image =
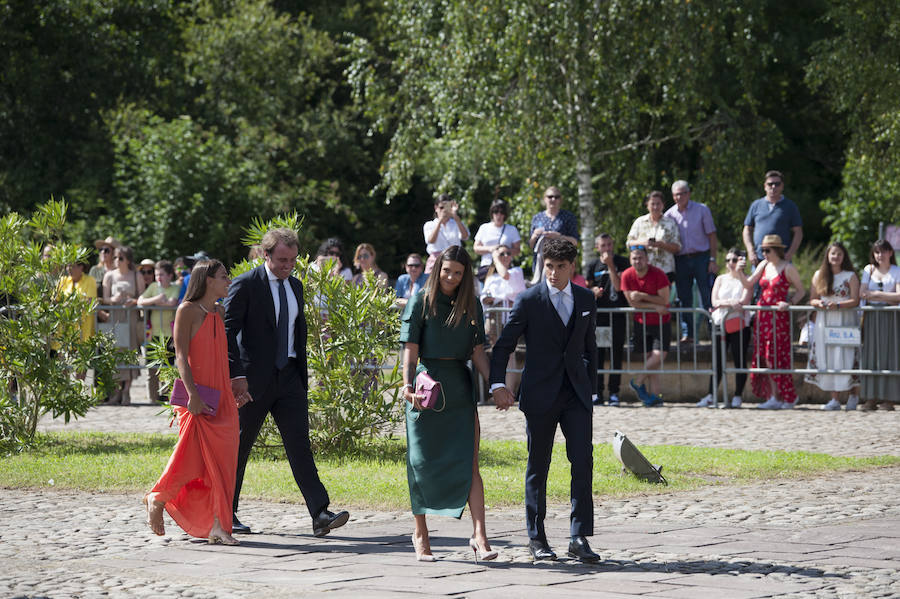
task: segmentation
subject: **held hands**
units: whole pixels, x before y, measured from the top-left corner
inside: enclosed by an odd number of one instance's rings
[[[497,410],[506,410],[514,404],[514,398],[511,392],[506,387],[499,387],[492,392],[492,396]]]
[[[776,305],[776,310],[779,311],[783,311],[787,310],[790,306],[791,304],[787,302],[783,301],[779,301]]]
[[[238,408],[242,407],[253,400],[248,390],[247,378],[237,378],[231,380],[232,392]]]

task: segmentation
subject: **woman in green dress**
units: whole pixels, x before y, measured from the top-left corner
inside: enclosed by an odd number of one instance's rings
[[[425,514],[460,517],[467,502],[473,522],[473,537],[468,541],[476,559],[489,560],[497,557],[497,552],[490,549],[485,527],[484,489],[478,466],[478,452],[480,433],[471,373],[466,364],[469,358],[486,381],[489,377],[489,363],[485,353],[482,309],[474,291],[473,276],[469,256],[460,246],[452,246],[440,253],[426,286],[410,299],[402,317],[401,341],[405,343],[403,355],[404,396],[406,400],[407,470],[412,509],[415,519],[414,545],[418,561],[433,561]],[[435,409],[421,409],[422,396],[415,393],[415,376],[424,371],[441,384],[443,393],[436,403]]]

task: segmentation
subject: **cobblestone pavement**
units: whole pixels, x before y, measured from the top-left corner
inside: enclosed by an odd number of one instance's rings
[[[154,537],[146,528],[138,496],[71,492],[0,490],[0,597],[291,597],[326,594],[331,597],[385,597],[431,595],[462,597],[612,597],[723,598],[785,597],[794,598],[900,597],[900,466],[865,472],[833,473],[819,477],[730,486],[597,502],[592,545],[604,560],[595,567],[565,559],[568,506],[552,505],[547,519],[550,542],[563,559],[533,565],[527,553],[522,510],[488,510],[489,534],[501,557],[493,563],[473,563],[465,541],[472,531],[467,519],[429,518],[436,564],[416,563],[410,541],[412,521],[407,512],[354,512],[348,525],[322,540],[312,537],[309,519],[302,506],[253,501],[242,502],[241,519],[259,532],[242,538],[241,547],[210,546],[187,537],[167,518],[167,537]],[[789,412],[726,411],[677,407],[653,408],[597,408],[594,413],[595,439],[605,441],[619,428],[640,445],[669,443],[714,447],[808,450],[847,455],[900,455],[900,413],[834,413],[800,409]],[[169,430],[157,406],[99,407],[70,427],[85,430]],[[484,438],[523,438],[525,424],[519,411],[500,413],[487,406],[480,410]],[[58,428],[58,422],[43,422],[42,430]]]

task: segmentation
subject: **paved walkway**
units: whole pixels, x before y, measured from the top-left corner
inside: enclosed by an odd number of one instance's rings
[[[900,467],[875,470],[620,499],[606,499],[596,504],[596,533],[590,541],[604,561],[592,567],[569,560],[532,564],[527,553],[522,510],[488,511],[489,536],[501,555],[497,562],[474,564],[465,542],[471,531],[467,519],[429,518],[437,563],[416,563],[410,542],[411,518],[407,512],[354,512],[348,525],[322,540],[313,537],[303,507],[255,501],[242,502],[242,520],[261,532],[243,537],[241,547],[210,546],[187,537],[167,518],[167,536],[155,537],[145,528],[139,498],[133,496],[47,491],[0,490],[0,597],[291,597],[326,594],[330,597],[397,597],[421,595],[463,597],[637,597],[695,598],[816,597],[900,597]],[[617,427],[640,445],[671,443],[713,447],[798,449],[846,455],[900,455],[900,413],[828,413],[811,409],[777,413],[668,407],[664,408],[597,408],[594,415],[595,439],[606,441]],[[70,427],[86,430],[169,430],[157,407],[98,408]],[[485,438],[523,438],[522,414],[481,408],[482,427]],[[547,521],[550,543],[564,556],[569,508],[552,505]],[[58,428],[58,423],[44,422],[42,429]]]

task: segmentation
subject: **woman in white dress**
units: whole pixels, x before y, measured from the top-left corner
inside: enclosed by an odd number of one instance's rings
[[[859,358],[857,346],[836,344],[827,342],[827,333],[835,328],[859,329],[859,317],[856,308],[859,304],[860,283],[845,247],[840,242],[833,242],[828,246],[821,267],[813,274],[809,304],[816,308],[815,321],[810,347],[808,368],[820,370],[851,369],[858,367]],[[846,410],[856,410],[858,403],[858,377],[854,375],[813,373],[805,376],[807,382],[831,393],[831,400],[822,408],[826,410],[841,410],[839,394],[849,392],[846,403]]]

